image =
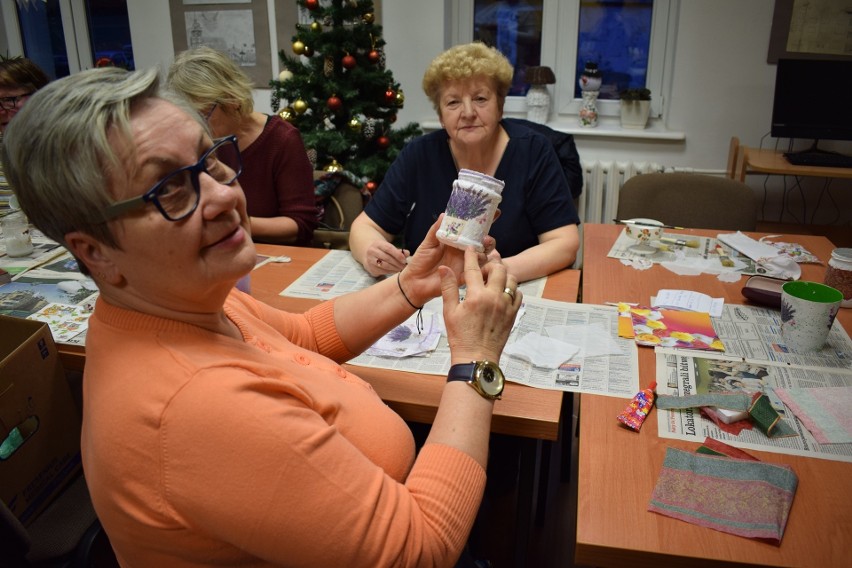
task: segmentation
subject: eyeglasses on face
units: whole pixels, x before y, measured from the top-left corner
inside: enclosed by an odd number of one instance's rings
[[[218,102],[215,102],[207,113],[206,113],[204,117],[207,122],[210,118],[216,109],[218,105]]]
[[[114,203],[106,208],[102,220],[109,221],[123,214],[143,207],[149,203],[153,203],[166,220],[179,221],[191,215],[197,207],[200,199],[200,174],[205,173],[221,184],[228,185],[232,184],[242,172],[242,164],[236,136],[231,135],[213,141],[213,146],[203,154],[196,164],[183,167],[169,174],[140,196]],[[220,160],[219,153],[223,148],[231,148],[236,161],[233,169]]]
[[[35,92],[33,91],[19,95],[4,97],[0,97],[0,108],[9,111],[17,109],[21,101],[26,98],[32,95]]]

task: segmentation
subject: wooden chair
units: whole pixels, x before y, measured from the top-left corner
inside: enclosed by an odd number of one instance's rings
[[[752,231],[756,229],[757,219],[757,203],[752,189],[745,183],[723,177],[684,173],[651,173],[636,176],[625,182],[619,194],[617,213],[618,219],[651,218],[669,225],[693,228]]]
[[[729,145],[729,151],[726,174],[729,179],[737,179],[737,166],[742,158],[741,154],[742,150],[740,146],[739,138],[735,136],[732,136]]]

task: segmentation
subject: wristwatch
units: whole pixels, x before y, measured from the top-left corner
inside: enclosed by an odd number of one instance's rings
[[[447,381],[465,381],[484,398],[492,400],[500,399],[504,388],[505,379],[502,371],[497,364],[488,360],[484,360],[463,364],[457,364],[450,367]]]

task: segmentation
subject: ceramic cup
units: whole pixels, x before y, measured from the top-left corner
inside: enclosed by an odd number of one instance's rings
[[[825,344],[830,330],[840,306],[843,296],[838,290],[820,283],[801,281],[791,281],[782,285],[781,310],[781,334],[788,349],[797,353],[808,353],[821,350]]]
[[[656,220],[643,218],[624,220],[625,228],[625,234],[629,237],[641,243],[645,244],[651,241],[658,241],[662,236],[664,227],[662,222]]]
[[[448,245],[463,249],[472,244],[481,253],[484,249],[482,241],[488,234],[500,201],[504,182],[490,176],[471,170],[461,169],[453,187],[440,228],[437,232],[437,239]]]

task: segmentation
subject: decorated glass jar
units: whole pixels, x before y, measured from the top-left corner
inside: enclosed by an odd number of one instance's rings
[[[837,248],[832,252],[825,275],[825,284],[840,291],[843,295],[843,300],[840,306],[845,308],[852,307],[852,248]]]

